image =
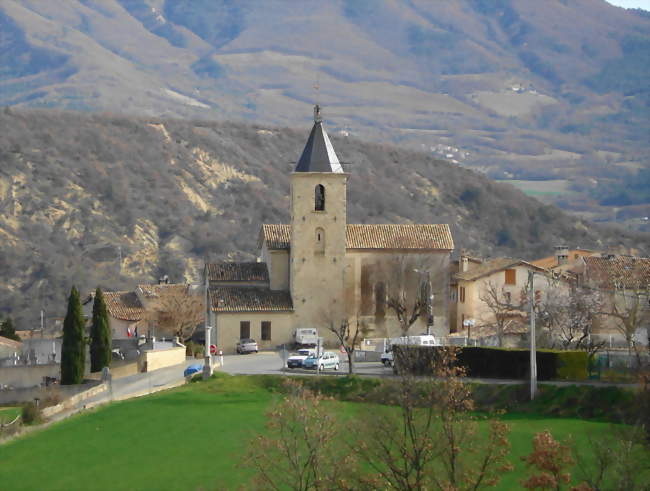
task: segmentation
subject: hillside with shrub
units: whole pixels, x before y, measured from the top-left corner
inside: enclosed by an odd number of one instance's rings
[[[0,102],[1,106],[50,108],[210,120],[244,120],[265,125],[308,124],[311,105],[316,99],[328,109],[330,129],[369,140],[398,142],[487,173],[494,179],[522,181],[526,193],[540,181],[546,185],[536,196],[591,219],[624,222],[631,228],[649,228],[648,223],[637,222],[650,214],[650,198],[647,192],[636,193],[633,201],[615,193],[603,197],[602,189],[620,186],[650,166],[648,158],[650,22],[647,12],[616,7],[603,0],[336,0],[330,1],[170,0],[2,0],[0,10]]]
[[[138,282],[153,281],[165,273],[174,281],[197,281],[205,259],[254,259],[257,254],[257,238],[261,223],[287,223],[289,219],[289,175],[307,140],[309,124],[297,129],[251,126],[245,124],[97,115],[51,110],[19,111],[5,108],[0,116],[0,313],[14,316],[20,329],[37,325],[41,307],[48,317],[63,315],[67,293],[74,283],[84,293],[97,286],[110,290],[133,288]],[[510,185],[498,184],[482,175],[420,153],[385,144],[370,143],[351,138],[333,137],[333,143],[350,176],[348,190],[348,223],[450,223],[457,251],[464,248],[478,254],[506,254],[530,259],[551,254],[553,246],[561,243],[590,248],[648,253],[649,236],[591,224],[528,197]]]

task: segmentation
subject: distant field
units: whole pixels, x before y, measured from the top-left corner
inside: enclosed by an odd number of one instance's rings
[[[568,180],[559,179],[557,180],[508,180],[498,181],[511,184],[518,188],[527,195],[535,197],[556,197],[570,192]]]
[[[159,394],[114,404],[69,419],[0,447],[0,484],[7,490],[38,489],[236,489],[249,483],[251,470],[239,466],[248,441],[264,429],[264,413],[275,396],[248,377],[220,377],[207,383],[192,384]],[[509,414],[504,418],[511,425],[512,461],[516,471],[504,475],[499,488],[513,490],[524,476],[524,467],[519,457],[530,452],[532,435],[548,428],[559,439],[571,438],[576,445],[585,447],[588,433],[607,431],[611,426],[607,423],[516,414]],[[359,403],[332,402],[333,407],[342,415],[349,415],[359,408]]]

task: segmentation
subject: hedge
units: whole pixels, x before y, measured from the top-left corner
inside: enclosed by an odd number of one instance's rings
[[[458,364],[466,369],[466,375],[470,377],[483,378],[512,379],[524,379],[530,377],[530,350],[520,349],[492,348],[478,347],[461,347],[456,349]],[[583,380],[588,378],[588,353],[581,351],[537,350],[537,368],[538,380]],[[424,374],[430,372],[436,358],[447,348],[419,346],[398,346],[393,346],[396,366],[399,370],[405,369],[416,374]]]

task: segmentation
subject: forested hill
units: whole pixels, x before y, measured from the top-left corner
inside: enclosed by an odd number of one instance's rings
[[[198,278],[204,258],[255,257],[260,224],[289,221],[288,177],[308,137],[309,125],[298,130],[256,127],[243,124],[131,118],[44,110],[19,111],[5,108],[0,114],[0,312],[16,317],[21,328],[36,325],[41,306],[48,316],[63,315],[65,296],[73,283],[85,291],[97,285],[108,289],[131,288],[139,281],[152,281],[165,272],[175,281]],[[648,236],[629,234],[589,224],[528,197],[509,185],[497,184],[483,176],[432,157],[391,146],[335,136],[332,141],[341,160],[349,163],[348,219],[349,223],[450,223],[457,247],[484,254],[508,254],[528,258],[549,254],[558,243],[584,247],[625,249],[648,246]]]

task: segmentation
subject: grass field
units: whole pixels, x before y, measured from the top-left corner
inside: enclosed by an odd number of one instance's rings
[[[555,180],[504,180],[499,182],[505,182],[513,185],[529,196],[538,197],[557,197],[571,192],[569,188],[569,181],[561,179]]]
[[[19,415],[22,409],[18,407],[0,407],[0,423],[5,423],[13,421],[15,417]]]
[[[191,384],[155,395],[113,404],[66,420],[45,429],[0,446],[0,488],[4,490],[39,489],[235,489],[249,481],[252,472],[239,466],[249,438],[264,429],[264,412],[275,396],[256,382],[255,378],[222,376],[207,383]],[[610,424],[572,419],[561,419],[509,413],[505,418],[511,424],[512,462],[516,467],[515,471],[504,476],[499,489],[515,489],[523,476],[524,467],[519,457],[530,452],[532,435],[547,428],[559,439],[570,437],[576,445],[585,446],[588,432],[603,432],[609,430]],[[333,402],[340,414],[352,414],[360,403]]]

